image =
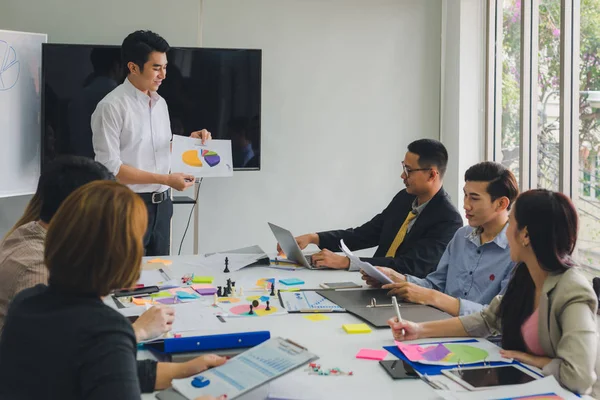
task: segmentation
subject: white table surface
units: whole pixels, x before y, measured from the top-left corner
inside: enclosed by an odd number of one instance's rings
[[[301,393],[321,388],[325,391],[320,398],[327,399],[417,399],[421,400],[441,399],[430,386],[420,380],[392,380],[377,361],[357,359],[354,357],[361,348],[378,349],[395,344],[390,330],[373,328],[370,334],[347,334],[342,328],[343,324],[365,322],[349,313],[328,313],[329,320],[316,322],[305,319],[305,314],[292,314],[254,318],[248,317],[228,318],[223,333],[264,330],[270,331],[272,337],[279,336],[295,341],[320,357],[317,362],[325,369],[337,367],[344,371],[353,371],[354,376],[320,376],[310,375],[302,367],[280,378],[280,383],[289,381],[289,393]],[[304,285],[296,286],[304,289],[319,288],[319,283],[328,282],[353,281],[359,284],[363,283],[358,272],[327,270],[318,271],[303,269],[295,271],[287,271],[264,267],[249,267],[236,272],[225,274],[222,269],[211,271],[197,265],[202,256],[184,256],[160,257],[174,261],[169,267],[177,279],[189,272],[198,275],[214,276],[213,285],[225,285],[227,278],[231,278],[239,289],[241,281],[254,283],[261,278],[282,278],[297,277],[305,281]],[[266,399],[269,392],[269,383],[240,397],[245,400]],[[153,358],[153,354],[146,350],[141,350],[138,355],[139,359]],[[146,394],[141,397],[145,400],[155,399],[154,394]],[[203,333],[199,332],[185,332],[184,337]],[[276,287],[282,289],[286,286],[277,283]],[[390,353],[386,359],[396,359]],[[244,296],[253,295],[245,292]]]

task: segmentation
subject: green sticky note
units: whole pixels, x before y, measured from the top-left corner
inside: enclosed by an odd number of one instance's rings
[[[209,284],[213,282],[214,278],[211,276],[193,276],[192,281],[194,283],[207,283]]]
[[[151,295],[152,298],[160,298],[169,297],[173,297],[173,294],[168,291],[160,291],[160,292],[152,294]]]

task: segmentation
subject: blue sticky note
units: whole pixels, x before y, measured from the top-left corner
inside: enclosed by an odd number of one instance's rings
[[[296,278],[288,278],[286,279],[280,279],[279,282],[287,286],[296,285],[301,285],[305,283],[303,280]]]
[[[178,291],[177,290],[176,295],[179,299],[194,299],[198,298],[198,295],[193,294],[185,292],[186,291]]]

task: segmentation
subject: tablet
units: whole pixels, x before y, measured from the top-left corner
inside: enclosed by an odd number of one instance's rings
[[[452,379],[466,388],[470,390],[479,390],[508,385],[515,385],[530,382],[541,377],[533,372],[519,365],[513,364],[509,365],[474,367],[455,369],[457,368],[442,370],[442,373]]]
[[[206,395],[218,396],[226,394],[229,399],[233,399],[251,390],[285,374],[318,358],[303,347],[290,340],[274,337],[232,358],[222,365],[205,371],[193,377],[173,380],[172,385],[176,392],[191,400]]]

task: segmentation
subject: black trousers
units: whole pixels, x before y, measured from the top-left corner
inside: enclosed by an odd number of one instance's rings
[[[153,204],[150,195],[140,194],[146,205],[148,213],[148,227],[144,238],[145,256],[164,256],[170,254],[171,220],[173,213],[173,204],[170,196],[165,200],[160,203]]]

